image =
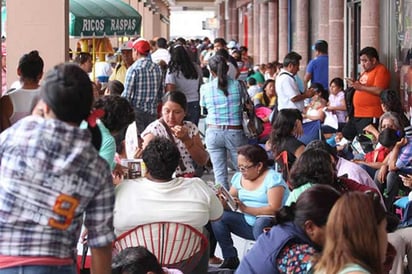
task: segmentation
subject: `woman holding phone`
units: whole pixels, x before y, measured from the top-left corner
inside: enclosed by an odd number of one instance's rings
[[[220,220],[212,223],[212,227],[216,238],[222,250],[224,261],[220,267],[234,269],[239,265],[239,261],[236,248],[234,247],[231,232],[245,239],[254,240],[262,233],[265,227],[270,227],[272,220],[271,216],[280,208],[284,205],[289,193],[288,187],[284,181],[281,174],[268,167],[268,159],[266,151],[258,145],[246,145],[238,148],[238,166],[239,172],[235,173],[231,181],[231,187],[229,192],[235,201],[237,206],[237,211],[231,211],[227,206]]]

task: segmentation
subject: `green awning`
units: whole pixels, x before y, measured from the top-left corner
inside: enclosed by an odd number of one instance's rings
[[[140,34],[141,28],[141,16],[134,8],[120,0],[70,0],[69,36],[73,38],[107,37],[114,36],[135,36]]]

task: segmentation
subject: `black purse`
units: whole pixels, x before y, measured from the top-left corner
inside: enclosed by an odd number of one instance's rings
[[[80,274],[91,274],[90,269],[86,268],[85,267],[86,260],[88,251],[88,247],[87,243],[84,243],[83,246],[82,257],[80,267]]]

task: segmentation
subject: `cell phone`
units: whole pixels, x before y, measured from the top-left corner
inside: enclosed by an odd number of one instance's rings
[[[232,195],[227,191],[225,187],[221,186],[220,185],[220,190],[227,204],[232,211],[236,211],[237,209],[237,204]]]

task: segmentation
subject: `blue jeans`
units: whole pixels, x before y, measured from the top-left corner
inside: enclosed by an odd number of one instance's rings
[[[229,211],[224,211],[222,218],[218,221],[212,223],[212,227],[216,238],[222,250],[223,257],[226,259],[227,258],[237,257],[237,251],[234,246],[233,241],[231,237],[231,232],[238,236],[245,239],[252,240],[256,240],[260,234],[262,234],[265,227],[271,226],[272,222],[272,218],[266,217],[257,218],[255,223],[252,227],[247,223],[242,213]]]
[[[197,127],[199,122],[200,116],[200,110],[199,101],[195,101],[193,102],[188,102],[187,105],[187,112],[185,118],[185,120],[193,122]]]
[[[136,108],[134,108],[135,114],[135,119],[137,127],[138,133],[140,135],[148,125],[157,119],[157,115],[156,114],[154,115],[147,112],[145,112]]]
[[[2,269],[0,269],[0,274],[58,274],[77,274],[76,268],[74,265],[56,266],[45,266],[41,265],[37,266],[31,266],[27,265],[29,266],[20,266]]]
[[[210,156],[211,161],[213,166],[213,170],[215,179],[215,183],[218,183],[222,185],[227,189],[229,189],[228,176],[227,152],[229,152],[231,160],[236,170],[237,168],[237,148],[243,145],[246,145],[248,141],[242,130],[223,129],[213,128],[208,128],[206,131],[206,135],[205,139],[207,150]]]

